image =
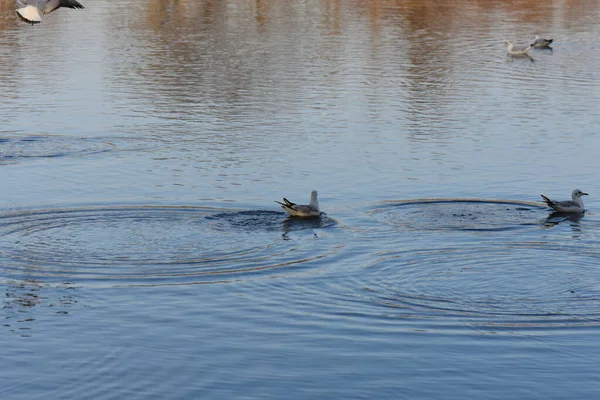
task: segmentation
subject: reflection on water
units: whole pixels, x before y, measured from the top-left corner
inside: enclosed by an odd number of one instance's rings
[[[556,216],[538,203],[540,193],[593,186],[597,162],[600,92],[598,30],[600,3],[594,0],[574,1],[286,0],[196,1],[153,0],[87,1],[79,12],[59,11],[33,28],[17,20],[14,0],[0,0],[0,188],[0,282],[4,295],[0,316],[4,367],[0,367],[0,397],[5,398],[367,398],[595,398],[598,392],[599,263],[600,224],[593,189],[585,216]],[[309,192],[319,188],[327,215],[315,220],[289,219],[272,200]],[[536,34],[555,38],[552,49],[532,49],[528,57],[507,57],[505,40],[524,44]]]
[[[560,223],[569,223],[569,225],[575,229],[579,229],[579,221],[584,217],[585,213],[569,213],[557,212],[553,212],[548,215],[545,221],[544,227],[551,227],[556,225]]]

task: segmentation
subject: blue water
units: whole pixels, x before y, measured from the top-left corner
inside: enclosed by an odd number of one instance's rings
[[[60,9],[32,27],[16,19],[13,1],[0,1],[0,86],[3,98],[0,108],[0,287],[4,293],[0,315],[0,398],[5,399],[274,399],[339,398],[443,399],[590,399],[600,395],[598,334],[600,326],[600,191],[597,186],[600,110],[598,23],[600,7],[594,0],[573,3],[388,1],[196,2],[147,1],[88,2],[83,10]],[[313,189],[319,190],[322,219],[290,220],[274,201],[284,198],[306,204]],[[567,200],[574,187],[586,191],[584,216],[553,215],[541,202],[540,194]],[[530,57],[508,57],[503,42],[508,39],[523,45],[536,34],[556,39],[551,49],[530,51]]]

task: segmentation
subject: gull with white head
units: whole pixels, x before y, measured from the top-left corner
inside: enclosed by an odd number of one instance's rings
[[[318,217],[322,214],[319,210],[318,194],[316,190],[312,190],[310,201],[308,205],[301,205],[291,202],[287,199],[283,197],[283,202],[275,201],[276,203],[280,204],[285,211],[292,217],[301,217],[305,218],[310,217]]]
[[[540,38],[542,37],[536,35],[533,40],[532,46],[538,48],[549,48],[549,46],[553,41],[553,39],[548,39]]]
[[[82,9],[85,7],[76,0],[17,0],[18,9],[16,11],[20,19],[32,25],[42,21],[40,13],[46,15],[61,7],[76,9]]]
[[[527,53],[532,47],[532,45],[524,46],[515,46],[513,42],[509,40],[508,39],[505,43],[507,46],[507,52],[508,54],[517,56],[522,55],[527,55]]]
[[[558,212],[569,213],[584,213],[585,211],[583,201],[581,197],[582,195],[589,195],[578,189],[574,189],[572,193],[572,200],[562,201],[555,201],[551,200],[542,194],[541,196],[546,204],[553,209]]]

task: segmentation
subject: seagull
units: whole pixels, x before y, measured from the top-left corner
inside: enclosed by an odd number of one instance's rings
[[[526,46],[514,46],[514,42],[508,40],[504,43],[507,45],[507,53],[513,55],[526,55],[528,51],[532,48],[532,45]]]
[[[535,36],[532,46],[538,48],[548,48],[549,46],[553,41],[553,39],[548,39],[540,38],[539,36]]]
[[[16,0],[19,7],[16,11],[19,18],[23,21],[32,25],[41,22],[41,17],[40,13],[46,15],[61,7],[76,9],[82,9],[85,7],[76,0]]]
[[[310,201],[308,205],[299,205],[292,202],[285,198],[283,198],[283,203],[276,201],[275,202],[281,205],[284,210],[292,217],[319,217],[322,213],[319,211],[318,194],[316,190],[311,191],[311,197]]]
[[[541,195],[545,203],[556,211],[566,213],[584,213],[584,205],[581,196],[589,194],[585,193],[578,189],[574,189],[572,193],[572,201],[555,201],[551,200],[545,196]]]

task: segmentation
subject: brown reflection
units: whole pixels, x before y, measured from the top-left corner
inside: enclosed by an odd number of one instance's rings
[[[20,33],[20,29],[31,27],[25,23],[25,27],[20,26],[21,22],[16,15],[16,8],[14,0],[0,0],[0,91],[3,97],[3,105],[6,109],[12,107],[13,103],[12,100],[19,97],[18,84],[19,67],[21,64],[19,59]],[[5,127],[9,125],[13,117],[12,112],[4,112],[0,114],[0,132],[5,132]]]
[[[267,26],[269,18],[269,9],[270,1],[266,0],[256,0],[256,12],[255,19],[259,27],[263,29]]]
[[[146,99],[150,90],[160,97],[152,101],[152,107],[162,114],[166,112],[179,120],[209,112],[218,116],[243,118],[245,113],[252,113],[259,109],[275,118],[290,96],[296,97],[305,89],[302,79],[289,79],[290,67],[296,68],[313,58],[326,60],[340,50],[335,47],[320,49],[313,47],[315,39],[339,30],[339,1],[326,2],[327,6],[322,9],[315,3],[303,4],[292,2],[260,0],[233,2],[196,1],[192,2],[151,0],[137,19],[129,20],[116,13],[109,19],[114,26],[108,35],[115,35],[108,42],[116,44],[112,51],[121,52],[123,47],[139,53],[141,59],[132,66],[121,63],[128,54],[116,55],[115,78],[120,80],[119,85],[131,85],[131,96]],[[149,49],[140,53],[139,49]]]
[[[144,8],[142,13],[145,17],[143,27],[159,31],[169,30],[173,31],[195,25],[203,27],[213,19],[215,15],[224,3],[208,0],[204,1],[176,0],[150,0]]]
[[[15,0],[0,0],[0,31],[4,31],[10,29],[14,29],[17,25],[21,23],[18,19],[16,15],[16,4]]]
[[[361,102],[365,102],[376,119],[380,93],[371,88],[394,85],[410,124],[419,125],[426,116],[439,126],[450,117],[467,118],[473,110],[453,108],[456,89],[470,83],[463,71],[505,53],[503,42],[509,38],[522,43],[537,34],[549,35],[587,14],[598,16],[599,6],[597,1],[551,3],[529,0],[467,0],[447,1],[425,0],[315,0],[304,2],[292,2],[285,0],[194,1],[174,0],[150,0],[125,16],[119,8],[108,8],[109,38],[114,58],[111,78],[118,88],[126,87],[127,95],[160,116],[180,121],[206,114],[232,122],[260,112],[270,119],[275,119],[284,112],[293,112],[298,105],[326,95],[335,100],[343,97],[342,86],[352,79],[368,81]],[[386,74],[384,62],[393,62]],[[348,71],[354,68],[359,72],[349,77]],[[483,51],[490,53],[482,58],[477,55]],[[390,83],[389,75],[396,79]]]

